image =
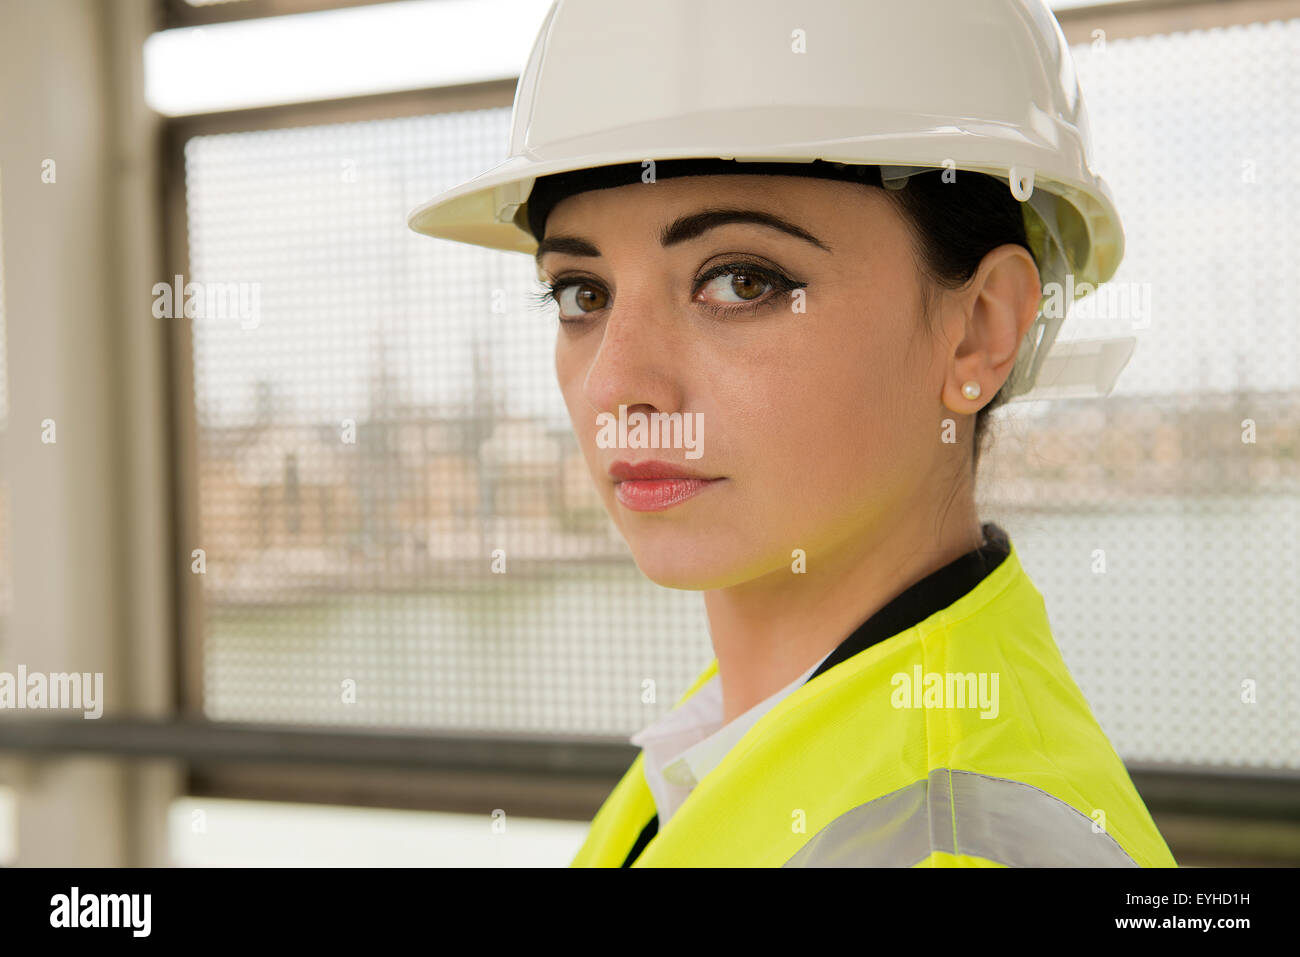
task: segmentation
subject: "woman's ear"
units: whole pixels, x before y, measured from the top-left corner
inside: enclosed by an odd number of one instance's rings
[[[951,341],[956,342],[944,382],[942,401],[950,411],[960,414],[974,414],[992,399],[1010,375],[1023,340],[1037,316],[1042,297],[1041,282],[1037,267],[1028,250],[1017,244],[1004,244],[988,253],[959,299],[960,308],[955,310],[962,324]],[[974,383],[977,389],[969,389],[969,383]]]

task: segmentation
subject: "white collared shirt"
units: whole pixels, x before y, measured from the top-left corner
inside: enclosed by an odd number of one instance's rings
[[[774,706],[801,686],[831,653],[824,657],[784,688],[723,726],[722,684],[717,673],[682,705],[632,736],[629,741],[644,750],[644,773],[658,811],[660,828],[685,801],[699,781],[717,766],[745,733]]]

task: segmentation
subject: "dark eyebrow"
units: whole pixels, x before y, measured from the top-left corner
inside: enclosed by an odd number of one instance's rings
[[[678,218],[664,229],[660,236],[661,245],[667,247],[697,238],[709,229],[733,223],[751,223],[776,229],[815,245],[830,253],[830,247],[802,228],[773,214],[740,208],[712,208]],[[601,254],[595,245],[585,240],[574,237],[552,237],[541,240],[534,258],[539,265],[542,256],[549,252],[559,252],[577,256],[596,257]]]

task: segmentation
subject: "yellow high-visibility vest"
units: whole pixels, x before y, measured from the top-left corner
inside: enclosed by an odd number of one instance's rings
[[[640,754],[603,804],[572,866],[921,866],[1178,866],[1129,776],[1068,670],[1053,638],[1042,595],[1024,572],[1014,547],[996,525],[984,525],[988,546],[968,554],[924,581],[950,588],[993,554],[997,566],[966,579],[959,596],[894,631],[919,593],[915,586],[867,623],[886,632],[863,640],[863,628],[833,652],[810,679],[761,717],[699,783],[661,830]],[[717,673],[715,657],[680,699],[678,707]]]

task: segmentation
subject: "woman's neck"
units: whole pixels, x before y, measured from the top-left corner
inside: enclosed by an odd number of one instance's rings
[[[868,527],[852,526],[853,532],[831,541],[798,546],[807,555],[802,572],[794,559],[775,571],[739,585],[705,592],[705,605],[723,693],[724,722],[729,722],[785,687],[827,655],[868,618],[911,585],[982,544],[982,530],[972,501],[948,503],[946,523],[935,533],[938,516],[912,511],[900,519],[883,519]]]

